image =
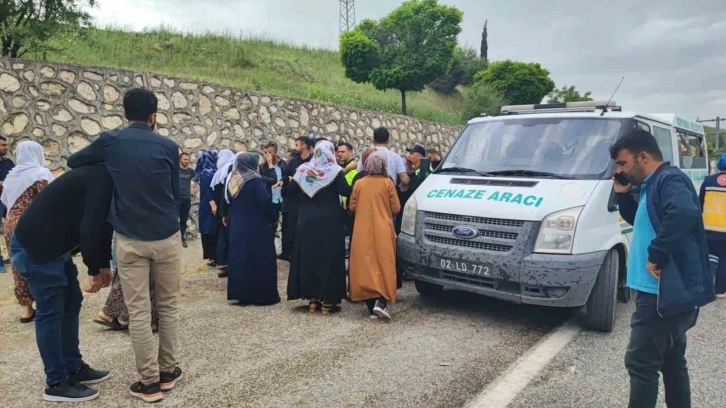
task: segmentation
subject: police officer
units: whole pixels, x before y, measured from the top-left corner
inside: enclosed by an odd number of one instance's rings
[[[708,242],[710,260],[712,264],[712,270],[716,269],[715,293],[718,298],[726,298],[726,153],[723,153],[717,163],[718,173],[706,177],[702,183],[699,196],[701,203],[704,225]]]

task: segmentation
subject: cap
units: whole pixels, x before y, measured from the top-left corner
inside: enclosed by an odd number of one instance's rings
[[[420,145],[416,145],[411,148],[406,149],[407,152],[414,152],[418,153],[422,156],[426,156],[426,151],[424,147]]]

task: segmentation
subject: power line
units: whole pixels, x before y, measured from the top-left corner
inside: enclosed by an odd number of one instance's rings
[[[715,142],[715,149],[718,151],[720,148],[720,122],[722,121],[726,121],[726,118],[718,117],[714,119],[699,120],[697,117],[697,122],[704,123],[708,123],[715,122],[715,135],[716,133]]]
[[[348,31],[354,27],[356,23],[355,9],[354,0],[340,0],[340,32],[342,33]]]

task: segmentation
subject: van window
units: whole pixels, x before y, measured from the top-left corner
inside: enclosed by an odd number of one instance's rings
[[[702,137],[691,134],[687,134],[677,130],[680,166],[684,169],[707,169],[708,165],[702,142]]]
[[[469,125],[462,133],[439,169],[461,167],[483,172],[508,171],[531,171],[552,173],[559,176],[576,179],[600,179],[608,169],[610,162],[609,147],[614,143],[619,134],[623,120],[618,119],[546,118],[535,117],[518,119],[494,120]]]
[[[653,133],[655,137],[663,155],[665,161],[673,161],[673,154],[672,135],[670,129],[662,128],[657,126],[653,126]]]

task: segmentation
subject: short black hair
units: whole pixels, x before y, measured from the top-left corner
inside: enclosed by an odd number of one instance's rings
[[[278,148],[278,144],[276,142],[272,141],[269,141],[264,147],[264,149],[270,148],[274,148],[277,152]]]
[[[390,138],[390,134],[387,128],[383,127],[379,127],[374,130],[374,142],[379,143],[388,143],[388,142]]]
[[[144,122],[148,121],[150,115],[157,112],[158,102],[157,98],[154,93],[149,90],[141,88],[133,88],[126,92],[123,99],[123,106],[127,120],[132,121],[139,121]]]
[[[349,151],[353,152],[354,150],[354,148],[352,144],[348,142],[343,141],[339,141],[341,142],[338,142],[337,147],[345,146]]]
[[[621,138],[614,143],[610,148],[610,155],[614,161],[617,157],[619,152],[624,149],[629,151],[636,156],[642,152],[646,152],[658,160],[663,160],[662,152],[654,136],[648,131],[639,128],[635,128],[630,130]]]
[[[304,143],[309,149],[311,146],[311,138],[307,136],[301,136],[295,139],[298,142]]]
[[[440,154],[437,149],[432,148],[427,151],[428,154],[435,154],[440,155]]]
[[[318,137],[320,138],[316,138],[316,145],[319,142],[324,141],[328,141],[328,139],[324,137]]]
[[[181,152],[183,153],[180,153],[179,157],[180,159],[185,156],[191,156],[187,153],[185,152]]]
[[[5,141],[7,141],[7,138],[1,135],[0,136],[0,140]]]

